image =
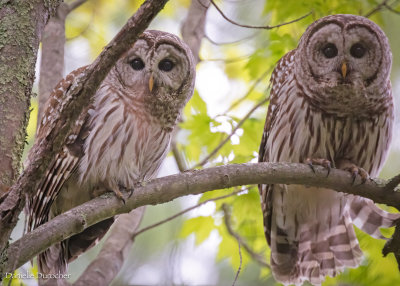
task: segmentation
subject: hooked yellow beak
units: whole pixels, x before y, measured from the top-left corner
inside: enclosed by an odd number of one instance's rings
[[[345,78],[347,74],[347,67],[346,62],[343,62],[341,68],[341,73],[343,78]]]
[[[151,93],[154,85],[154,79],[152,74],[150,75],[149,84],[149,89]]]

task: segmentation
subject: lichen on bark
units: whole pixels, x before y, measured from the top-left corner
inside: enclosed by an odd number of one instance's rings
[[[29,118],[29,110],[32,86],[34,79],[35,66],[40,37],[43,28],[48,18],[49,12],[61,1],[48,1],[44,4],[38,0],[33,1],[21,0],[14,1],[0,1],[0,8],[0,126],[0,193],[5,191],[16,179],[20,170],[21,158],[24,147],[26,134],[26,128]]]

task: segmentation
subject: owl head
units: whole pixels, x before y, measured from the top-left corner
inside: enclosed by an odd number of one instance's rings
[[[360,16],[339,14],[328,16],[320,19],[311,24],[303,35],[296,51],[296,74],[302,85],[313,91],[315,96],[324,96],[325,100],[336,100],[350,107],[354,104],[371,105],[383,95],[383,91],[387,89],[392,60],[391,53],[387,38],[379,26],[366,18]]]
[[[195,75],[195,69],[194,58],[189,47],[175,35],[161,31],[151,30],[146,30],[139,38],[128,52],[123,55],[118,61],[108,76],[106,80],[111,80],[118,83],[120,91],[122,89],[127,99],[137,102],[142,102],[149,112],[162,123],[168,125],[174,125],[177,118],[181,110],[193,94]]]

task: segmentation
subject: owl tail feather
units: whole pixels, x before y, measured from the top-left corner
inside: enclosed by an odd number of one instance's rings
[[[68,276],[67,269],[67,265],[74,260],[81,254],[97,244],[100,239],[106,234],[114,221],[114,217],[110,218],[95,224],[89,227],[82,232],[71,237],[59,243],[53,245],[43,252],[38,257],[39,279],[39,285],[44,286],[51,286],[55,285],[59,286],[70,285],[67,280]]]
[[[327,227],[319,223],[314,224],[312,227],[308,226],[301,229],[296,241],[289,242],[287,233],[283,230],[277,227],[276,233],[271,233],[272,237],[271,254],[271,263],[272,271],[276,280],[281,282],[285,285],[302,285],[304,281],[308,281],[314,285],[321,285],[326,276],[335,276],[345,268],[358,266],[362,257],[362,252],[359,247],[358,241],[353,228],[350,215],[346,212],[342,217],[335,221],[335,225]]]
[[[381,239],[386,239],[380,232],[380,228],[388,228],[394,226],[400,218],[400,213],[390,213],[385,211],[381,209],[371,200],[363,198],[355,195],[352,199],[350,204],[348,204],[349,208],[349,212],[354,225],[360,229],[373,237]]]

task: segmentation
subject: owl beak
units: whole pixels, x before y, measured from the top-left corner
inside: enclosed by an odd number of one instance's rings
[[[151,93],[154,85],[154,79],[152,74],[151,73],[149,80],[149,89]]]
[[[347,74],[347,65],[345,61],[342,63],[341,69],[341,73],[343,78],[345,78]]]

